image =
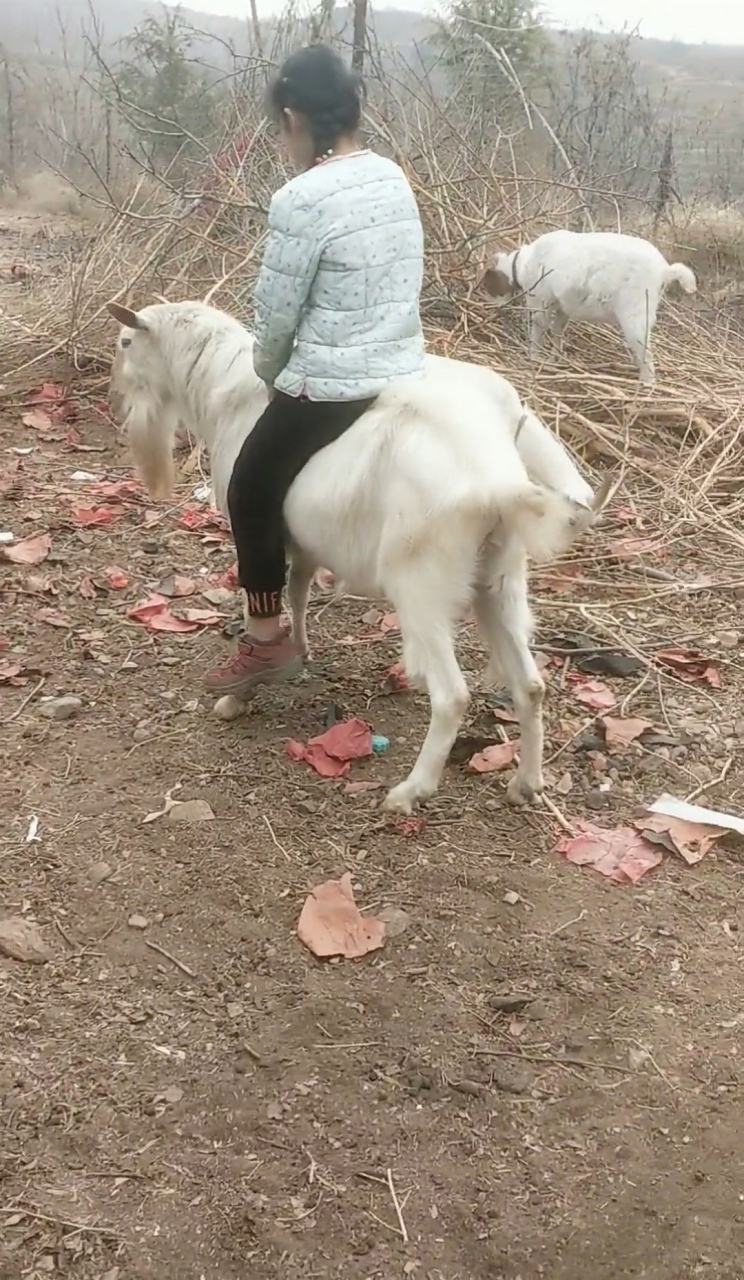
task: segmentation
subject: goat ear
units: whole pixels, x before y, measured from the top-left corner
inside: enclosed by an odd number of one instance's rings
[[[490,296],[496,298],[505,297],[513,293],[512,284],[508,276],[496,267],[490,267],[485,271],[481,281],[481,285]]]
[[[137,330],[147,330],[147,325],[141,318],[138,313],[115,302],[111,302],[107,304],[107,309],[113,318],[119,322],[122,326]]]

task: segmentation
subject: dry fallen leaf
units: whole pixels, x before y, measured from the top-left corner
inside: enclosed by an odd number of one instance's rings
[[[51,626],[62,628],[71,628],[73,624],[69,619],[58,610],[51,608],[42,608],[34,614],[35,620],[39,621]]]
[[[32,410],[22,416],[22,422],[24,426],[43,432],[51,430],[53,424],[50,416],[42,410]]]
[[[171,574],[158,584],[157,591],[158,594],[169,598],[180,598],[189,596],[193,594],[197,591],[197,583],[188,577]]]
[[[469,761],[469,768],[478,773],[485,773],[503,770],[511,765],[514,761],[521,748],[521,738],[502,743],[498,743],[485,747],[483,751],[474,754]]]
[[[227,615],[221,612],[194,608],[190,608],[185,610],[183,615],[186,621],[201,627],[221,625]]]
[[[721,675],[717,668],[696,650],[676,648],[660,651],[655,655],[658,662],[674,670],[678,679],[690,683],[698,681],[704,682],[715,688],[720,688],[724,685]]]
[[[319,959],[340,955],[350,958],[359,958],[383,945],[386,927],[383,921],[361,915],[354,900],[350,873],[346,872],[340,880],[330,880],[315,887],[308,896],[303,906],[297,928],[298,937]]]
[[[391,666],[385,674],[381,683],[385,692],[392,693],[396,693],[407,692],[410,688],[403,662],[397,662]]]
[[[633,824],[649,839],[663,844],[669,851],[678,853],[688,865],[694,865],[703,859],[717,840],[727,833],[724,828],[697,823],[658,813],[646,813]]]
[[[107,567],[104,571],[104,575],[107,585],[113,589],[118,590],[124,589],[131,583],[131,576],[123,569],[116,565]]]
[[[572,863],[590,866],[602,875],[621,883],[637,883],[647,871],[659,865],[664,860],[662,851],[647,840],[637,831],[629,827],[622,827],[612,830],[604,829],[586,821],[576,820],[574,824],[579,833],[575,836],[563,836],[554,847]]]
[[[53,423],[61,423],[67,420],[72,414],[74,410],[67,390],[63,385],[53,382],[44,382],[42,386],[29,394],[26,401],[27,406],[41,408]]]
[[[73,508],[72,513],[73,522],[80,527],[85,528],[100,526],[108,524],[118,519],[121,513],[104,505],[97,507],[90,507],[82,506]]]
[[[600,718],[600,723],[604,727],[606,746],[611,749],[614,745],[621,748],[627,747],[643,735],[645,731],[653,727],[653,723],[641,718],[628,718],[604,716]]]
[[[383,615],[379,624],[379,628],[382,633],[387,633],[400,630],[398,618],[396,613],[392,612]]]
[[[187,633],[197,631],[200,623],[193,621],[187,621],[173,614],[165,597],[154,594],[127,611],[127,617],[146,626],[150,630],[174,633]]]
[[[46,558],[51,548],[51,536],[47,534],[42,534],[19,541],[8,546],[0,546],[0,558],[16,564],[37,565]]]
[[[206,511],[188,507],[183,510],[177,522],[179,526],[190,531],[200,531],[209,529],[213,531],[217,531],[223,536],[227,536],[228,530],[226,522],[218,512],[212,510]]]
[[[380,789],[385,785],[381,782],[372,780],[348,781],[343,788],[343,793],[352,796]]]
[[[611,542],[608,546],[609,553],[618,559],[631,558],[646,553],[654,553],[657,559],[666,558],[666,553],[658,540],[650,538],[626,537]]]
[[[578,700],[594,710],[608,709],[616,705],[617,699],[615,694],[606,684],[596,680],[583,680],[579,682],[573,682],[575,695]]]

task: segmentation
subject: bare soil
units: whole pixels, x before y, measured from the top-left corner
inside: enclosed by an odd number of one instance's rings
[[[172,507],[157,509],[142,496],[117,504],[114,523],[81,530],[72,507],[106,502],[71,476],[78,468],[114,480],[131,475],[123,447],[99,406],[103,380],[75,382],[75,424],[44,433],[21,424],[26,391],[61,371],[53,366],[6,378],[0,438],[0,480],[19,470],[0,498],[0,527],[22,537],[50,531],[53,550],[38,567],[0,566],[3,660],[22,659],[27,682],[2,686],[0,914],[35,922],[52,957],[42,966],[0,957],[0,1280],[61,1274],[83,1280],[309,1280],[313,1277],[443,1280],[742,1280],[744,1233],[741,934],[744,875],[740,845],[727,837],[694,868],[671,855],[635,887],[610,882],[554,852],[561,825],[543,805],[516,813],[505,804],[503,774],[476,776],[455,759],[420,830],[380,814],[378,790],[351,795],[286,757],[284,741],[321,732],[335,712],[361,715],[392,742],[386,755],[353,765],[352,778],[392,783],[410,766],[425,729],[426,703],[419,695],[384,693],[384,672],[398,657],[396,639],[363,620],[371,602],[315,597],[310,629],[317,659],[298,683],[259,695],[248,717],[228,727],[212,718],[199,681],[231,643],[214,627],[185,635],[153,634],[125,614],[172,572],[200,580],[230,568],[231,547],[178,524],[199,475],[185,477]],[[660,584],[629,564],[606,560],[585,595],[620,647],[650,652],[693,635],[722,675],[723,689],[683,683],[653,666],[625,680],[606,678],[630,713],[667,729],[672,745],[630,749],[604,763],[611,790],[598,794],[596,764],[580,734],[592,717],[554,668],[546,708],[551,781],[571,775],[569,791],[550,793],[567,822],[583,817],[614,828],[665,789],[683,796],[708,783],[702,802],[742,811],[740,650],[718,631],[744,630],[741,601],[733,588],[655,598]],[[362,909],[402,908],[408,926],[364,962],[318,963],[296,939],[296,920],[310,886],[349,869]],[[535,606],[544,645],[566,628],[592,630],[575,597],[536,575]],[[478,682],[482,658],[472,627],[463,626],[462,651],[474,692],[465,733],[499,736],[493,698]],[[207,800],[214,822],[143,821],[178,784],[177,798]],[[665,570],[721,569],[689,542]],[[74,694],[83,705],[68,721],[48,718],[46,697]],[[108,587],[105,570],[118,564],[132,576],[125,590]],[[199,594],[173,605],[211,607]]]

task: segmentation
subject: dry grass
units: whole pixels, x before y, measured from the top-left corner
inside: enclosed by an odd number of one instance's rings
[[[667,300],[654,336],[659,385],[653,395],[640,391],[622,343],[610,332],[591,327],[570,333],[563,355],[534,370],[528,362],[519,305],[496,313],[477,290],[476,282],[490,245],[513,246],[551,226],[575,225],[584,199],[571,182],[549,184],[537,174],[523,176],[509,144],[490,159],[464,139],[453,148],[452,127],[443,113],[413,102],[405,130],[408,155],[401,152],[381,111],[366,119],[371,140],[403,163],[417,194],[427,234],[427,268],[422,308],[430,346],[441,353],[492,365],[508,376],[554,429],[577,449],[589,466],[620,468],[633,492],[638,528],[691,563],[704,542],[725,550],[731,578],[736,578],[742,548],[739,447],[741,386],[744,381],[744,347],[739,334],[716,323],[709,275],[700,275],[701,300]],[[65,354],[79,371],[108,361],[114,334],[105,306],[112,298],[140,305],[157,298],[173,300],[197,297],[249,318],[249,301],[262,250],[265,213],[272,191],[284,177],[274,144],[257,116],[252,147],[239,174],[205,170],[195,188],[209,191],[210,202],[186,215],[172,191],[146,175],[92,236],[68,250],[68,272],[29,284],[18,309],[19,323],[4,352],[4,363],[29,379],[52,358]],[[663,248],[690,258],[696,245],[734,257],[744,238],[737,213],[704,209],[658,233]]]

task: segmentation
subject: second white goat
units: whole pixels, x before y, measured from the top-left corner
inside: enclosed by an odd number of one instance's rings
[[[481,281],[487,293],[502,305],[519,292],[524,295],[530,318],[530,345],[533,361],[539,357],[545,337],[549,334],[559,339],[570,321],[604,323],[619,329],[637,366],[643,386],[652,387],[656,378],[650,343],[659,305],[667,285],[677,282],[687,294],[697,291],[694,272],[683,263],[668,264],[661,252],[645,239],[612,232],[574,232],[560,229],[544,235],[510,253],[496,252]]]
[[[488,370],[435,359],[424,379],[396,383],[340,438],[314,456],[291,487],[284,509],[290,539],[288,596],[296,643],[307,653],[305,618],[310,584],[318,565],[325,565],[357,595],[390,599],[396,610],[403,639],[403,661],[410,681],[427,689],[431,707],[430,727],[412,772],[387,795],[385,808],[405,813],[435,792],[468,703],[468,690],[454,652],[454,629],[459,618],[472,606],[491,659],[491,671],[505,674],[522,730],[520,764],[506,791],[511,802],[524,803],[542,789],[542,705],[545,686],[529,649],[531,618],[527,597],[526,556],[544,561],[562,552],[593,519],[608,495],[605,485],[591,504],[591,491],[574,470],[578,499],[533,484],[514,441],[520,426],[530,442],[545,428],[523,409],[513,388]],[[112,303],[108,310],[122,325],[112,372],[112,397],[124,412],[130,445],[143,481],[154,496],[167,497],[173,483],[173,443],[179,421],[204,442],[210,456],[215,503],[227,515],[226,492],[236,455],[267,403],[267,390],[252,370],[252,336],[231,316],[199,303],[151,304],[137,313]],[[230,695],[216,703],[216,713],[231,720],[244,706]],[[511,400],[513,413],[495,408]]]

